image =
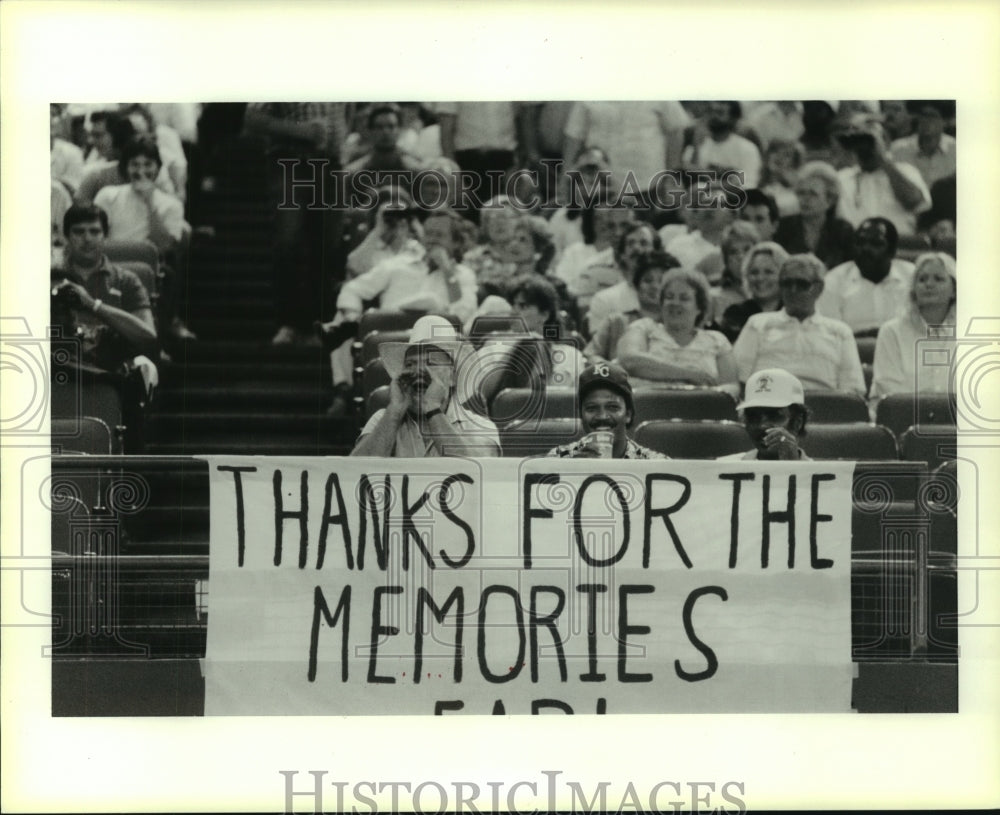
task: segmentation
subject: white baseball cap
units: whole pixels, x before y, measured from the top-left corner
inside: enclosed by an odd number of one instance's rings
[[[787,371],[779,368],[762,369],[752,374],[747,381],[744,396],[744,401],[737,406],[737,410],[755,407],[783,408],[795,404],[804,405],[804,389],[799,379]]]

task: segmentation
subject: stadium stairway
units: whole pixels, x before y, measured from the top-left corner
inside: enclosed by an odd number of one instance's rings
[[[261,143],[239,137],[224,152],[226,156],[206,168],[215,179],[214,189],[203,193],[202,215],[192,242],[187,321],[199,340],[168,347],[173,362],[161,366],[161,385],[146,428],[146,453],[157,455],[244,454],[333,455],[348,453],[358,433],[355,418],[334,419],[324,416],[332,396],[328,356],[319,348],[270,346],[274,330],[270,298],[270,221],[266,192],[264,156]],[[211,226],[215,235],[207,235],[204,226]]]

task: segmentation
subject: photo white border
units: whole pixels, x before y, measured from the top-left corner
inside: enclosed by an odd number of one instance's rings
[[[670,4],[460,3],[148,2],[133,4],[12,0],[0,4],[0,61],[2,144],[0,219],[0,316],[25,316],[36,335],[47,320],[47,287],[37,284],[48,262],[45,142],[49,101],[523,98],[957,98],[958,107],[961,249],[960,335],[970,316],[997,316],[1000,247],[997,144],[1000,126],[1000,9],[989,0],[978,2],[869,2],[859,10],[803,2]],[[50,719],[50,664],[40,657],[49,629],[10,626],[22,618],[20,574],[13,559],[22,551],[22,528],[35,531],[29,551],[45,556],[49,521],[44,509],[29,502],[21,517],[21,464],[48,447],[20,448],[3,441],[2,697],[3,811],[277,811],[284,805],[282,770],[327,770],[329,780],[469,781],[542,779],[541,770],[562,770],[564,780],[628,782],[641,791],[661,781],[744,781],[747,806],[761,808],[981,807],[1000,804],[998,703],[1000,592],[981,597],[975,616],[994,625],[962,628],[959,715],[773,716],[509,717],[290,719]],[[969,451],[981,475],[979,544],[995,570],[997,553],[996,447]],[[959,587],[963,607],[976,588],[972,573],[964,573]]]

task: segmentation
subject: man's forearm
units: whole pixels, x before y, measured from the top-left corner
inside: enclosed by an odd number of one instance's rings
[[[924,200],[921,190],[902,173],[894,162],[887,160],[883,165],[889,180],[892,191],[899,202],[908,210],[915,210]]]
[[[381,419],[371,433],[360,439],[349,455],[353,456],[391,457],[395,447],[396,435],[405,415],[390,409],[386,409]]]
[[[108,326],[123,337],[138,352],[147,355],[156,354],[157,344],[157,335],[155,330],[138,317],[121,309],[102,303],[95,313]]]

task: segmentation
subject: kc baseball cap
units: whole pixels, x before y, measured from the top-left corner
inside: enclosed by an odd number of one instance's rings
[[[794,375],[783,369],[772,368],[758,371],[751,375],[747,381],[745,390],[744,401],[737,406],[737,410],[756,407],[784,408],[794,404],[804,405],[804,392],[802,384]]]
[[[588,366],[580,375],[578,382],[578,395],[581,402],[590,391],[599,387],[607,388],[620,394],[623,398],[629,411],[634,413],[633,392],[626,371],[619,365],[608,362],[602,362]]]

